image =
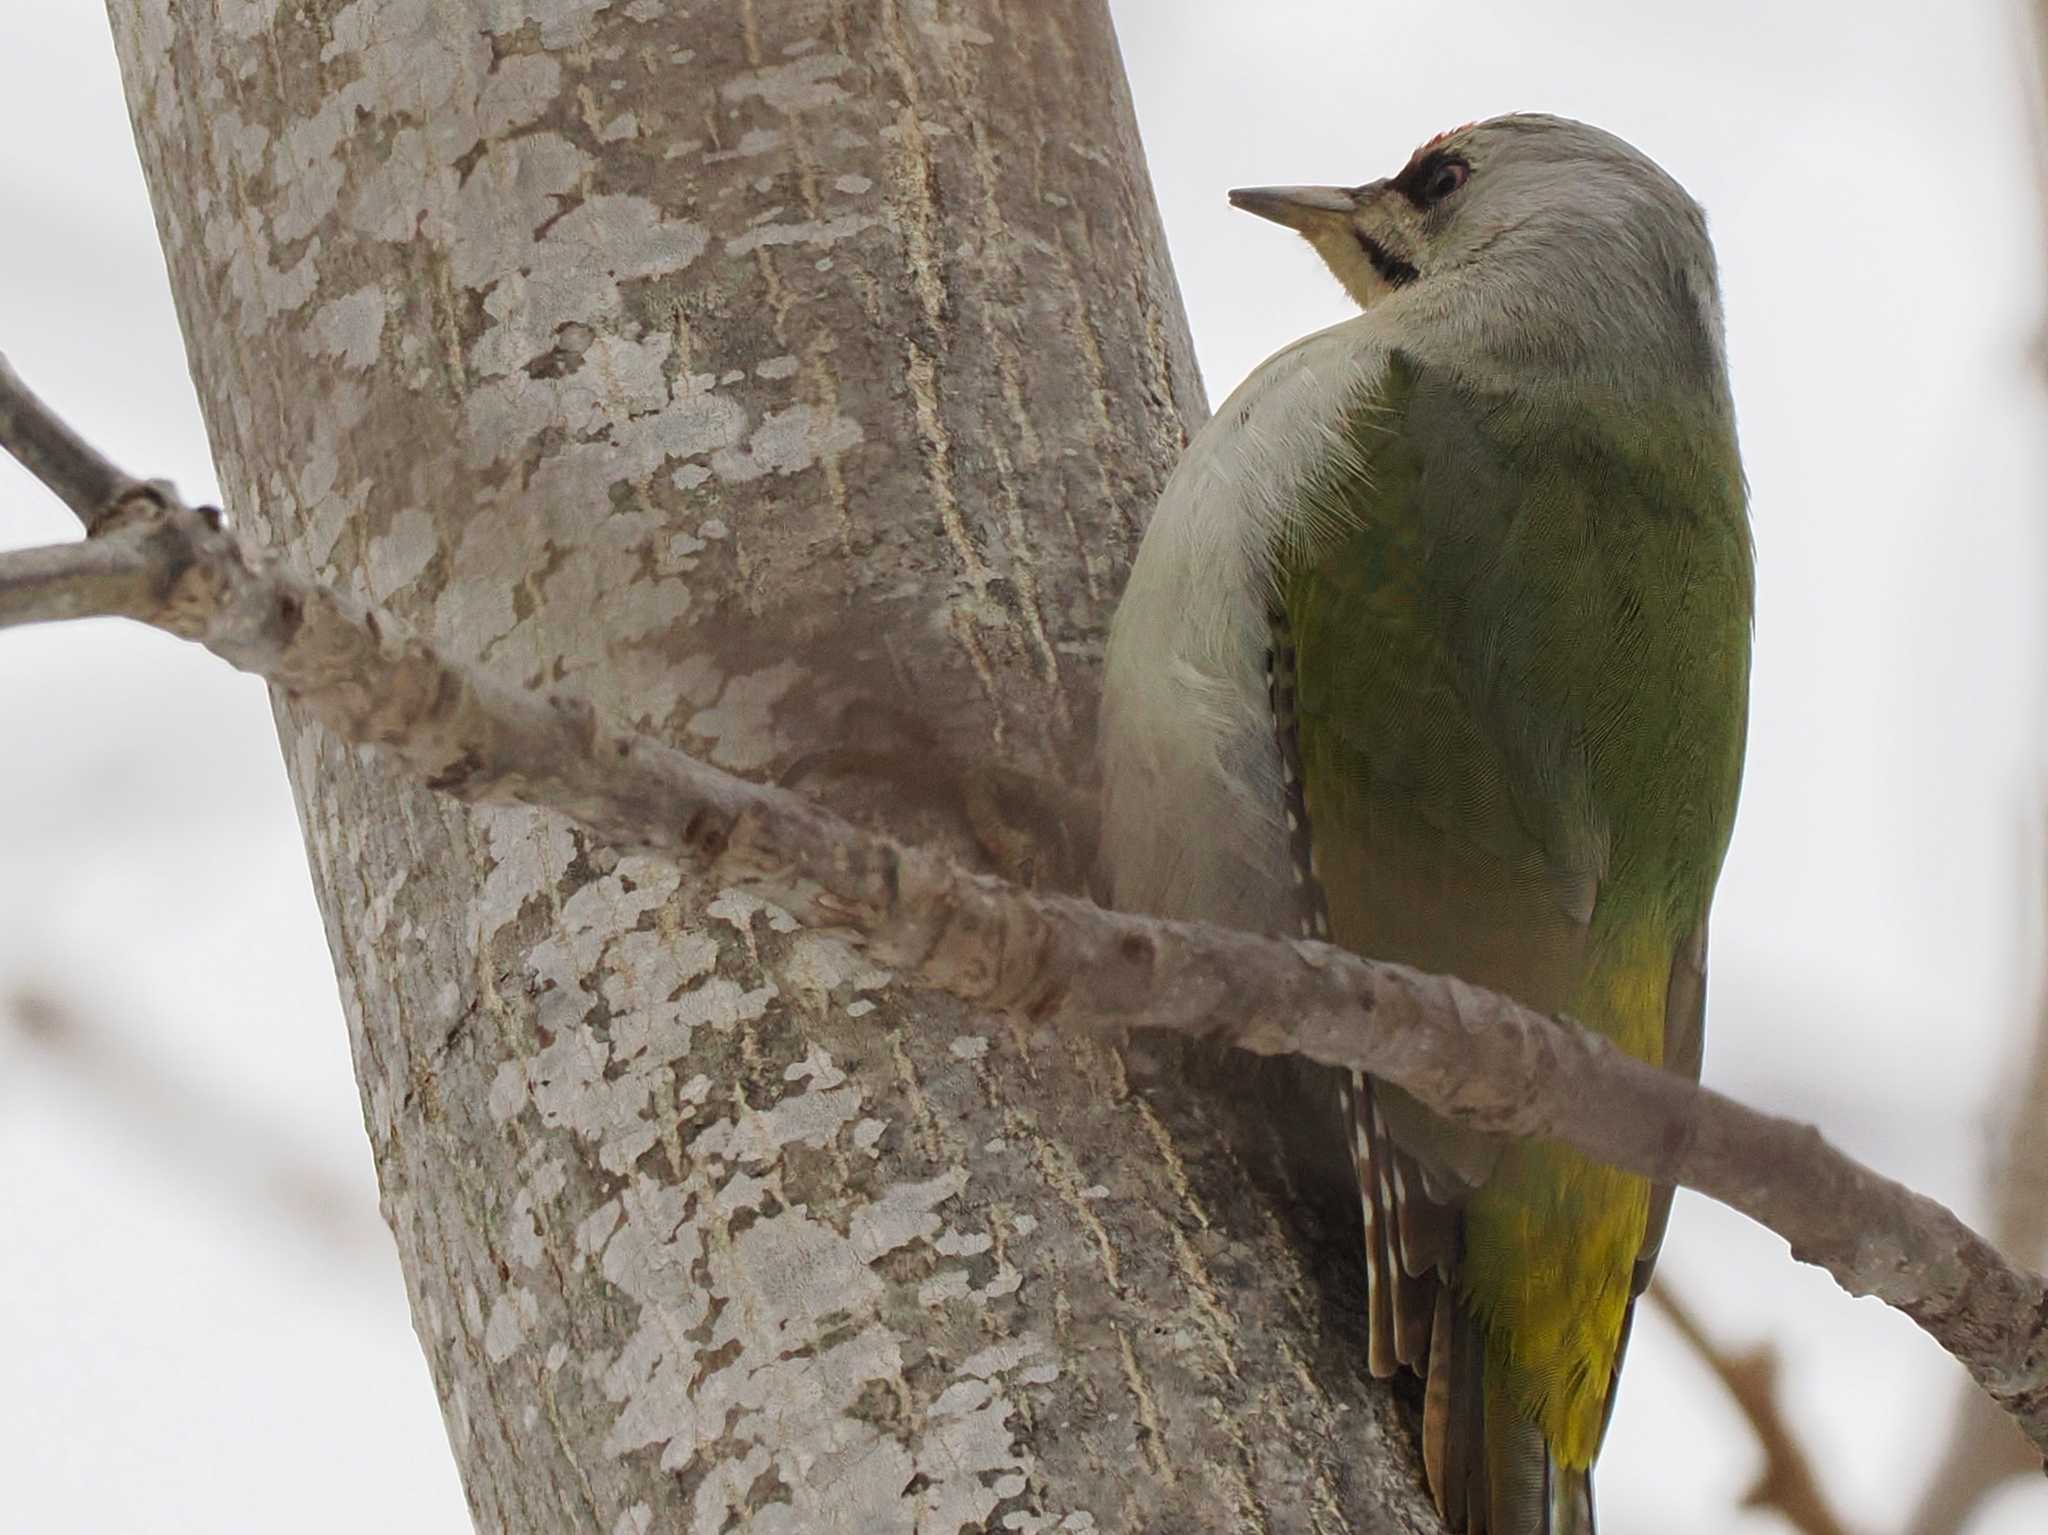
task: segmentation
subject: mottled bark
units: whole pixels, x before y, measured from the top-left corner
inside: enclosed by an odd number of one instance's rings
[[[916,841],[1041,869],[1071,864],[974,788],[995,760],[1068,786],[1084,779],[1102,631],[1141,517],[1201,403],[1102,0],[503,0],[109,1],[133,116],[229,511],[300,575],[395,613],[449,654],[502,680],[581,694],[604,716],[750,776],[782,779]],[[334,953],[384,1199],[473,1512],[489,1531],[1423,1530],[1406,1433],[1330,1321],[1268,1192],[1252,1184],[1169,1051],[1112,1050],[974,1016],[755,900],[589,841],[553,817],[438,799],[281,706],[280,724]]]

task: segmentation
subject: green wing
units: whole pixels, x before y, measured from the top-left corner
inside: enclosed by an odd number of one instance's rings
[[[1280,554],[1276,626],[1293,662],[1292,724],[1314,872],[1334,940],[1369,955],[1457,975],[1551,1012],[1572,1012],[1637,1054],[1697,1073],[1704,918],[1732,816],[1747,673],[1750,558],[1731,428],[1712,409],[1632,403],[1616,413],[1483,397],[1398,355],[1344,423],[1341,448],[1305,488],[1295,539]],[[1630,1304],[1660,1241],[1670,1198],[1545,1146],[1502,1148],[1439,1119],[1387,1084],[1357,1083],[1353,1139],[1369,1229],[1375,1370],[1429,1365],[1425,1445],[1439,1502],[1456,1521],[1482,1507],[1504,1528],[1516,1497],[1590,1503],[1584,1484]]]
[[[1318,530],[1285,556],[1283,610],[1295,645],[1299,747],[1331,922],[1346,944],[1514,993],[1536,1006],[1561,1009],[1577,980],[1601,873],[1605,835],[1591,804],[1584,757],[1557,713],[1543,711],[1540,695],[1560,690],[1530,673],[1533,647],[1510,597],[1485,605],[1531,528],[1521,511],[1528,487],[1476,429],[1477,404],[1438,386],[1397,354],[1373,399],[1353,411],[1348,433],[1358,452],[1340,456],[1307,486],[1302,528]]]

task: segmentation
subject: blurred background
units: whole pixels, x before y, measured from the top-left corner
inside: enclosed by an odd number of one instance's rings
[[[2036,1243],[2048,1196],[2000,1177],[2034,1052],[2043,905],[2042,680],[2048,443],[2043,417],[2044,228],[2037,42],[2021,0],[1734,0],[1676,9],[1609,0],[1467,0],[1456,8],[1359,0],[1113,0],[1157,188],[1212,400],[1282,342],[1345,316],[1344,299],[1304,245],[1225,206],[1233,184],[1360,181],[1392,172],[1434,131],[1510,109],[1546,109],[1600,123],[1651,152],[1707,206],[1720,255],[1761,568],[1748,784],[1715,920],[1707,1079],[1756,1105],[1813,1118],[1849,1150],[2019,1243]],[[341,1017],[263,689],[197,652],[149,633],[100,623],[0,636],[0,1314],[0,1479],[17,1527],[41,1532],[464,1531],[468,1522],[376,1199]],[[130,468],[174,478],[193,500],[217,496],[101,8],[84,0],[6,0],[0,27],[0,346],[33,384]],[[1962,1374],[1905,1320],[1792,1263],[1779,1240],[1706,1201],[1682,1195],[1662,1271],[1752,1397],[1771,1396],[1845,1533],[2035,1535],[2048,1527],[2048,1482],[2024,1470],[2002,1426],[1962,1421],[1963,1462],[1950,1454]],[[1656,1310],[1641,1320],[1600,1482],[1610,1535],[1824,1530],[1817,1516],[1746,1504],[1767,1448],[1708,1357]],[[69,517],[8,463],[0,463],[0,548],[73,537]],[[1922,1502],[1943,1467],[1963,1489],[1946,1513]]]

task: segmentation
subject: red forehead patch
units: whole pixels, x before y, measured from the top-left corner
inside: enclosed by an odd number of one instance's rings
[[[1475,126],[1477,120],[1474,120],[1437,134],[1424,143],[1416,153],[1426,153],[1435,148],[1446,140]]]

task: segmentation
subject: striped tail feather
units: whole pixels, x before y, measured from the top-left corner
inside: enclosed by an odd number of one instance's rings
[[[1421,1376],[1427,1369],[1439,1290],[1456,1260],[1456,1213],[1428,1199],[1415,1160],[1395,1145],[1375,1103],[1370,1079],[1355,1072],[1344,1093],[1366,1238],[1370,1327],[1369,1366],[1376,1377],[1385,1378],[1404,1366]]]
[[[1475,1513],[1482,1529],[1488,1500],[1481,1450],[1484,1436],[1480,1414],[1484,1376],[1483,1342],[1476,1324],[1456,1298],[1450,1283],[1439,1285],[1426,1378],[1423,1429],[1424,1472],[1440,1513],[1452,1531],[1471,1529]]]
[[[1449,1529],[1467,1535],[1597,1535],[1589,1470],[1558,1465],[1536,1425],[1521,1413],[1497,1370],[1488,1366],[1483,1328],[1456,1292],[1459,1220],[1455,1207],[1430,1199],[1416,1161],[1394,1142],[1373,1099],[1373,1082],[1360,1074],[1350,1081],[1344,1098],[1363,1215],[1368,1280],[1369,1366],[1382,1379],[1404,1366],[1424,1378],[1423,1459],[1431,1494]]]

